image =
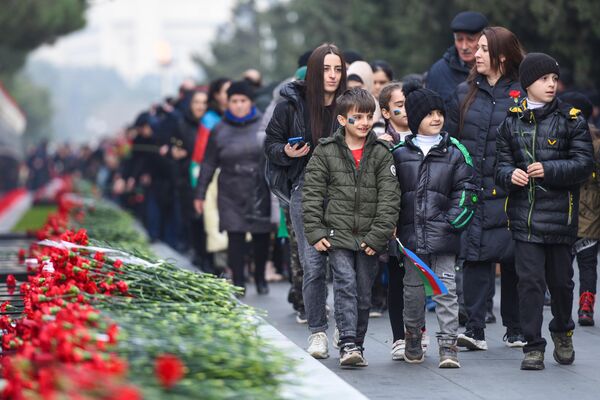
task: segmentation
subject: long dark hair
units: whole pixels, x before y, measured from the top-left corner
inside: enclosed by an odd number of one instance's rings
[[[324,84],[324,60],[326,55],[331,54],[336,55],[340,58],[342,71],[340,83],[334,95],[334,108],[335,106],[335,99],[346,90],[346,70],[344,58],[338,48],[332,44],[325,43],[316,48],[312,53],[307,62],[306,85],[306,99],[310,120],[310,127],[314,147],[327,130],[326,136],[330,133],[331,127],[323,127],[323,118],[325,104],[324,99],[325,95]]]
[[[518,74],[519,66],[524,56],[524,50],[516,35],[509,30],[503,27],[496,26],[484,28],[481,34],[486,36],[488,43],[488,50],[490,58],[490,66],[493,70],[501,72],[501,76],[514,81],[518,81]],[[458,134],[463,130],[466,113],[475,99],[478,87],[475,81],[479,75],[475,64],[472,68],[466,81],[468,83],[469,89],[465,98],[460,107],[459,129]],[[500,61],[501,56],[505,58],[504,62]]]
[[[231,82],[231,78],[221,77],[210,82],[208,94],[208,109],[211,109],[215,111],[220,115],[222,114],[222,111],[215,97],[215,96],[222,88],[227,82]]]

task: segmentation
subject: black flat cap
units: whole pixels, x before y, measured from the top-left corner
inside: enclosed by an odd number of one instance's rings
[[[461,32],[476,33],[480,32],[489,25],[488,19],[481,13],[473,11],[464,11],[456,15],[452,21],[450,27],[453,32]]]

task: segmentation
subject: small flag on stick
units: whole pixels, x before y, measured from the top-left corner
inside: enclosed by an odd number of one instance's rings
[[[429,296],[444,294],[448,294],[448,290],[444,284],[435,273],[431,270],[427,264],[423,261],[414,253],[410,250],[404,247],[404,245],[396,238],[400,252],[410,259],[412,265],[416,268],[420,278],[423,282],[426,295]],[[407,267],[405,263],[405,268]]]

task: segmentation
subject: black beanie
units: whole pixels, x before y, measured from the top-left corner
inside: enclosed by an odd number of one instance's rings
[[[560,75],[559,65],[555,59],[548,55],[543,53],[530,53],[525,56],[520,65],[519,68],[520,83],[525,90],[538,79],[547,74],[553,73]]]
[[[254,100],[254,89],[250,83],[244,80],[240,81],[233,81],[227,91],[228,98],[234,95],[243,95],[247,96],[250,100]]]
[[[443,99],[439,94],[429,89],[422,88],[418,81],[410,81],[403,84],[403,88],[402,89],[406,99],[405,105],[410,131],[414,134],[418,134],[418,129],[422,121],[428,114],[434,110],[440,110],[445,117],[445,108]]]

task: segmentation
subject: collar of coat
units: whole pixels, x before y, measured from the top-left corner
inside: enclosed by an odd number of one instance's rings
[[[493,87],[489,83],[484,75],[480,74],[475,77],[474,81],[477,86],[482,90],[492,93],[495,88],[500,88],[505,91],[507,96],[510,90],[512,85],[513,85],[514,81],[506,77],[501,76]]]
[[[533,109],[527,108],[527,99],[522,99],[517,101],[516,105],[511,107],[508,112],[509,116],[515,116],[518,118],[527,122],[531,122],[542,119],[553,113],[557,113],[561,114],[566,118],[570,120],[576,120],[581,113],[580,110],[566,103],[556,97],[550,102],[541,108]]]
[[[336,143],[342,146],[347,146],[345,139],[345,128],[341,125],[332,136],[326,137],[319,140],[319,145],[326,145],[332,143]],[[367,135],[364,147],[370,146],[370,145],[378,143],[388,148],[386,142],[378,139],[376,134],[371,130]]]
[[[439,133],[442,137],[439,143],[438,143],[429,150],[428,154],[439,153],[441,154],[447,152],[447,149],[450,144],[450,136],[447,132],[443,131]],[[415,134],[411,134],[405,138],[405,145],[413,150],[417,151],[421,151],[420,147],[413,141],[417,138]]]

